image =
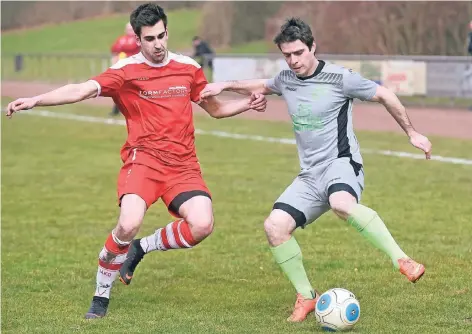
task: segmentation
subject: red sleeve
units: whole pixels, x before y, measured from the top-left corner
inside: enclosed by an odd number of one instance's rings
[[[196,103],[200,101],[200,94],[201,92],[208,83],[202,68],[198,68],[195,73],[194,81],[191,90],[191,100]]]
[[[108,70],[90,79],[94,81],[100,86],[98,96],[112,97],[120,89],[124,82],[124,73],[123,69],[117,69],[109,68]]]
[[[122,50],[123,40],[122,42],[123,37],[124,36],[120,37],[119,37],[112,46],[111,48],[111,52],[114,53],[120,53]]]

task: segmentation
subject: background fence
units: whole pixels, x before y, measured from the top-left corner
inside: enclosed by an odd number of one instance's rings
[[[472,57],[430,56],[384,56],[352,55],[326,55],[317,56],[353,69],[368,78],[378,82],[396,91],[400,95],[458,98],[472,99]],[[111,64],[111,59],[109,55],[97,54],[27,54],[2,54],[2,80],[18,81],[22,80],[52,83],[60,83],[81,82],[107,69]],[[214,71],[207,76],[215,81],[272,77],[287,66],[283,58],[278,54],[256,54],[238,55],[225,54],[214,57]]]
[[[400,95],[460,98],[472,98],[472,57],[426,56],[380,56],[358,55],[338,55],[322,54],[317,57],[351,68],[366,77],[390,88]],[[278,54],[271,55],[224,55],[217,57],[214,61],[214,68],[213,79],[217,81],[272,77],[282,70],[288,68],[284,59]]]

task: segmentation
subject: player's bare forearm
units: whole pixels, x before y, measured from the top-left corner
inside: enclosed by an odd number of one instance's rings
[[[273,93],[265,85],[266,79],[252,79],[254,80],[249,80],[229,81],[225,82],[225,89],[223,90],[235,92],[243,95],[260,94],[268,95]]]
[[[209,113],[212,117],[217,118],[222,118],[231,117],[237,115],[246,111],[250,109],[250,98],[246,98],[237,100],[231,100],[223,101],[219,99],[213,97],[201,102],[200,106]]]
[[[252,93],[259,94],[269,94],[270,92],[265,86],[265,79],[256,79],[252,80],[229,81],[225,82],[225,90],[234,92],[245,95],[251,95]]]
[[[377,91],[371,101],[381,103],[405,132],[409,136],[416,132],[407,114],[406,109],[398,98],[395,93],[384,87],[378,85]]]
[[[72,84],[63,86],[57,89],[44,94],[28,98],[20,98],[13,101],[8,104],[6,114],[7,117],[12,117],[13,114],[22,110],[28,110],[38,106],[53,106],[74,103],[97,95],[99,88],[98,84],[90,81],[80,84]]]
[[[425,154],[426,159],[431,159],[432,145],[428,138],[415,130],[408,116],[405,108],[395,94],[387,88],[378,85],[376,93],[370,101],[382,103],[388,111],[409,137],[410,143],[415,147],[423,151]]]
[[[201,99],[205,99],[212,96],[217,96],[223,91],[230,91],[238,93],[244,95],[267,95],[275,93],[267,88],[265,84],[267,80],[263,79],[256,79],[254,80],[230,81],[211,83],[206,85],[204,89],[201,91],[200,96]]]
[[[252,94],[250,97],[236,100],[229,100],[223,101],[213,96],[206,99],[201,102],[200,106],[209,113],[212,117],[217,118],[222,118],[231,117],[252,109],[261,112],[265,111],[267,103],[267,101],[262,94]]]
[[[67,104],[75,103],[92,97],[96,96],[98,89],[96,85],[91,82],[87,82],[79,84],[69,84],[61,87],[57,89],[41,95],[34,97],[36,101],[36,106],[51,106]]]
[[[245,98],[241,100],[233,100],[223,101],[219,110],[217,119],[218,118],[225,118],[234,116],[247,111],[251,109],[250,106],[250,99],[246,98]]]

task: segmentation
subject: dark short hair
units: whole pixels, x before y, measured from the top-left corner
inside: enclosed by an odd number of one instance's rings
[[[147,3],[139,6],[131,13],[130,18],[130,22],[135,34],[140,38],[142,27],[147,26],[152,26],[156,25],[159,21],[163,22],[165,28],[167,29],[167,17],[165,13],[163,8],[156,4],[152,3]]]
[[[278,35],[274,38],[274,42],[280,49],[280,45],[284,43],[295,42],[293,41],[299,40],[303,42],[311,50],[314,40],[313,34],[309,25],[299,18],[294,18],[292,17],[285,22],[282,26]]]
[[[192,41],[200,40],[200,37],[198,36],[194,36],[192,39]]]

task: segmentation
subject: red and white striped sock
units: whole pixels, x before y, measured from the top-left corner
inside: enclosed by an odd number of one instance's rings
[[[162,228],[158,229],[154,234],[142,238],[140,242],[142,249],[147,253],[156,250],[165,251],[169,249],[190,248],[199,243],[194,240],[189,225],[185,220],[181,219],[182,220],[175,221]]]
[[[95,296],[109,298],[113,283],[117,277],[120,268],[124,261],[125,261],[130,242],[124,242],[118,239],[112,232],[108,237],[102,250],[99,255],[97,275]]]

